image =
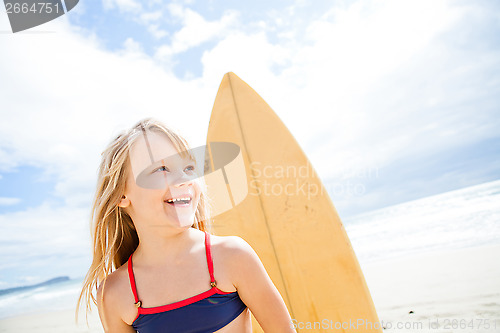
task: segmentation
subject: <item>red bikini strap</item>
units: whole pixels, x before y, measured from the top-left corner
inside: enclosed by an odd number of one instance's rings
[[[129,258],[128,261],[128,271],[131,288],[134,295],[135,302],[136,306],[140,307],[140,302],[138,299],[137,291],[134,276],[132,262],[132,257],[133,253],[132,253]]]
[[[210,239],[210,235],[209,233],[205,231],[205,241],[206,255],[209,272],[211,280],[211,286],[214,287],[216,286],[216,283],[213,272],[213,263],[211,253]]]

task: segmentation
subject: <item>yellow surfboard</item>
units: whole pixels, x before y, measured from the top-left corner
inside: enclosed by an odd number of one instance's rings
[[[233,73],[226,73],[221,82],[213,108],[207,136],[207,145],[211,142],[231,142],[240,146],[247,177],[248,193],[244,200],[235,203],[234,207],[215,217],[213,232],[218,235],[238,235],[247,241],[258,254],[272,280],[281,294],[292,317],[292,323],[299,332],[382,332],[375,308],[358,262],[342,223],[327,192],[304,153],[284,124],[262,98],[249,86]],[[253,317],[254,333],[263,331]]]

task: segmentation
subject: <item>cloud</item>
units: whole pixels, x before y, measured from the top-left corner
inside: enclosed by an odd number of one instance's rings
[[[226,11],[218,21],[207,21],[198,13],[188,8],[184,8],[179,5],[171,4],[168,7],[171,15],[182,22],[182,28],[172,35],[171,43],[159,47],[155,55],[156,59],[168,58],[176,54],[184,52],[203,43],[214,39],[223,37],[230,28],[235,25],[238,17],[238,13],[234,11]]]
[[[21,202],[21,200],[22,199],[18,198],[0,197],[0,206],[8,206],[15,205]],[[1,176],[0,178],[1,180]]]
[[[258,91],[264,94],[272,90],[270,88],[274,86],[273,91],[278,94],[283,93],[291,84],[281,80],[281,78],[272,71],[273,67],[287,61],[291,57],[289,51],[281,46],[270,43],[265,33],[261,32],[249,34],[239,31],[235,31],[218,43],[215,47],[210,50],[205,51],[202,57],[202,62],[204,70],[203,76],[212,76],[218,73],[224,73],[229,71],[233,71]],[[267,85],[262,83],[267,81]],[[280,84],[276,87],[274,84]]]
[[[162,29],[162,23],[165,23],[162,21],[163,15],[163,11],[160,7],[157,10],[149,12],[142,12],[139,16],[135,15],[133,16],[134,20],[147,27],[147,31],[156,39],[160,39],[164,37],[170,35],[166,29]]]
[[[159,28],[161,26],[158,24],[149,24],[148,26],[148,30],[153,37],[157,39],[160,39],[168,35],[168,33],[166,30]]]
[[[153,12],[146,12],[141,14],[140,16],[140,20],[146,23],[153,22],[157,22],[162,16],[162,12],[160,11],[155,11]]]
[[[117,8],[122,12],[131,12],[136,14],[142,10],[142,7],[140,3],[134,0],[103,0],[103,5],[104,9],[109,10],[110,10],[116,7]]]
[[[125,54],[130,55],[135,54],[143,56],[144,55],[144,51],[140,43],[129,37],[125,41],[123,45],[124,46],[122,52]]]

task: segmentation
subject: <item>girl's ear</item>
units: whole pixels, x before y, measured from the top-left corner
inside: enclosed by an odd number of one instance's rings
[[[120,207],[125,208],[129,206],[130,204],[130,200],[124,195],[123,195],[121,200],[118,205]]]

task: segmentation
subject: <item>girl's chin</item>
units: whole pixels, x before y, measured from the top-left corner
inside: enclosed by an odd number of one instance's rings
[[[194,218],[194,213],[193,215],[182,217],[184,216],[175,217],[171,218],[167,221],[165,223],[169,225],[173,225],[174,227],[183,228],[187,228],[191,227],[194,223],[195,219]]]

